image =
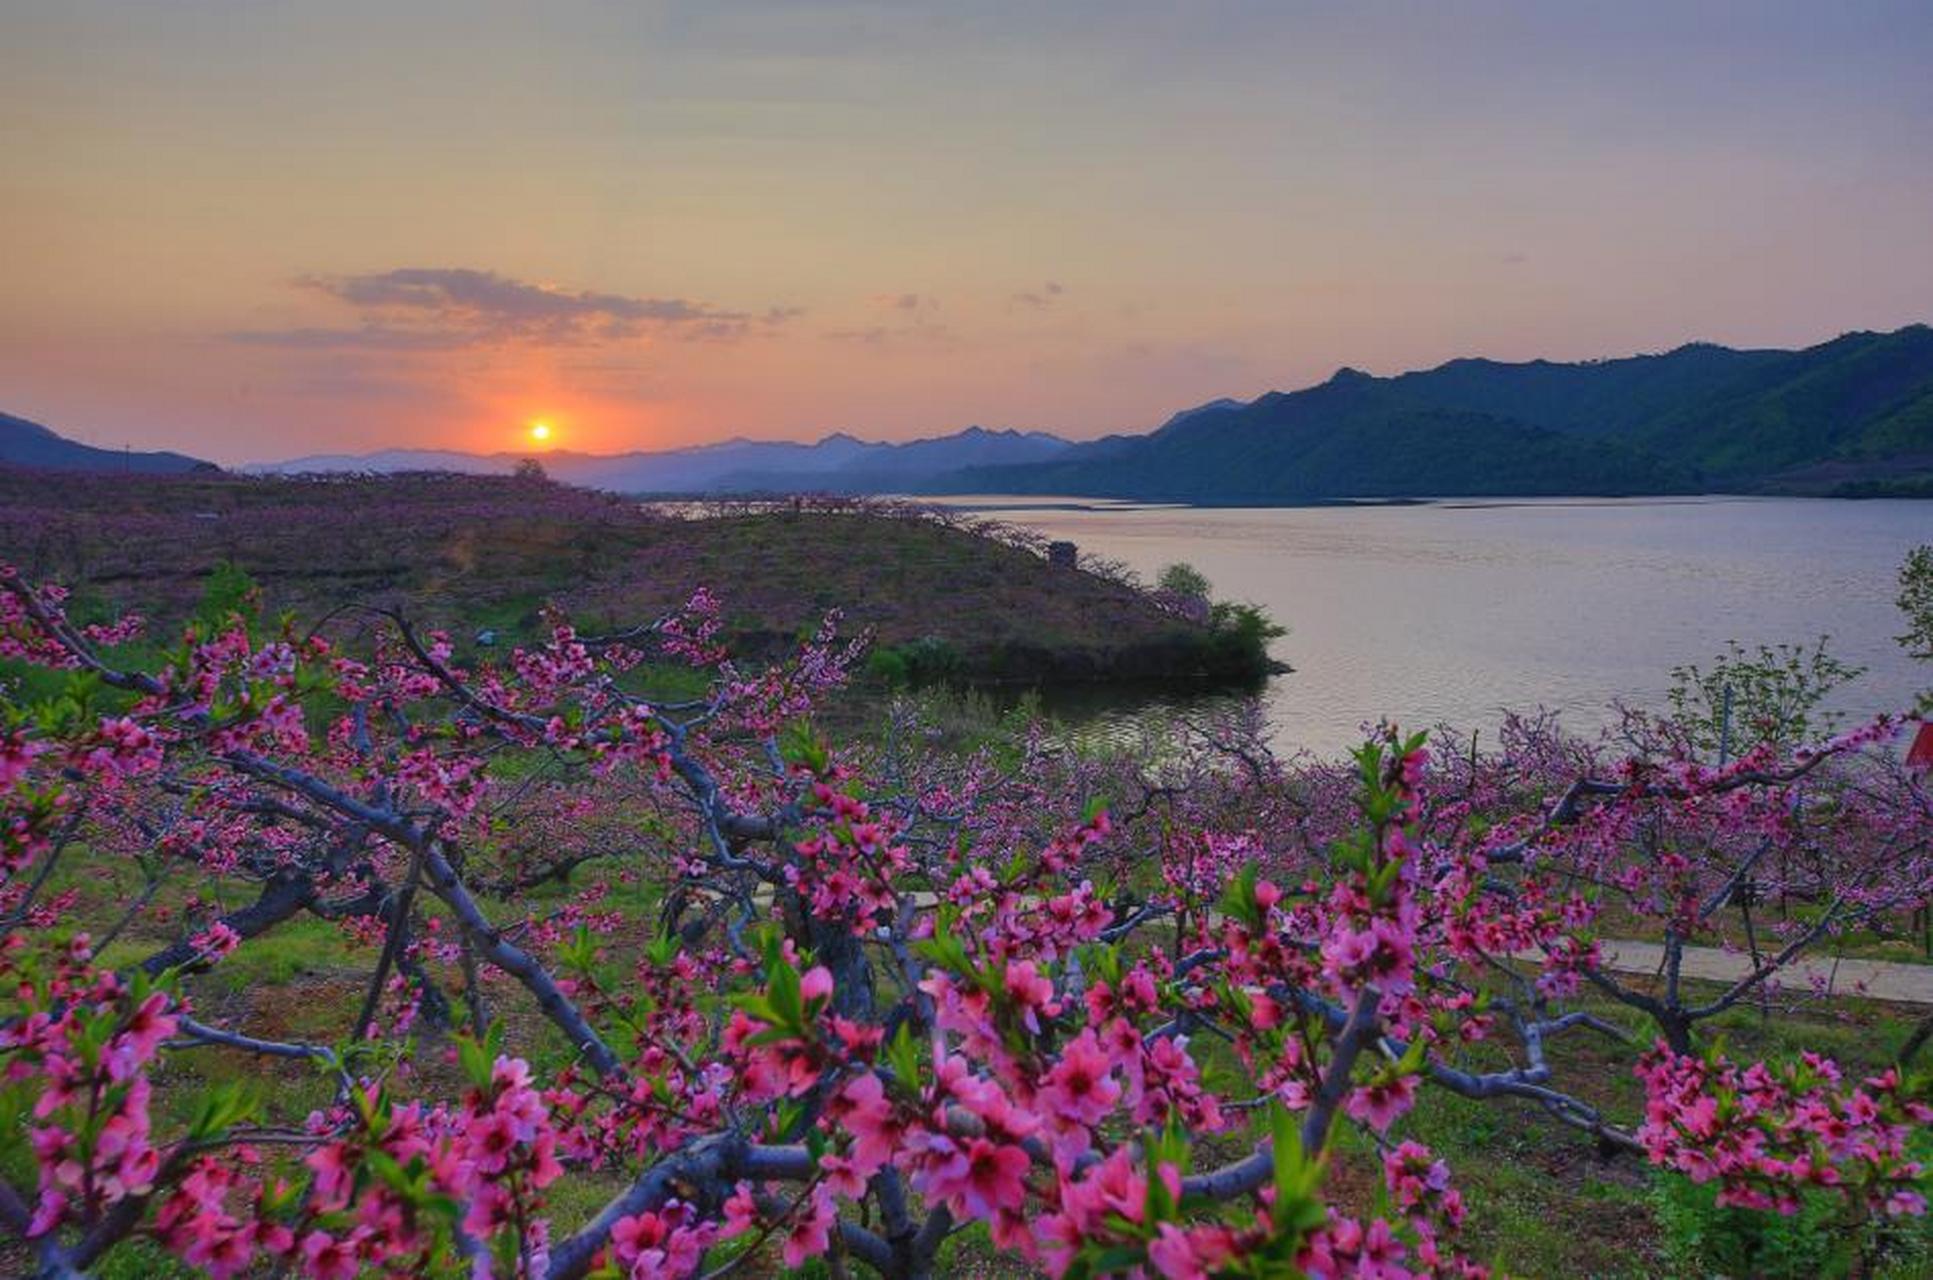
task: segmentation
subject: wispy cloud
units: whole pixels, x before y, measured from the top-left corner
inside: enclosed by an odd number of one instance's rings
[[[886,313],[886,322],[825,331],[822,336],[828,340],[877,348],[909,342],[947,342],[952,340],[953,332],[936,318],[941,304],[934,295],[911,291],[875,294],[866,300],[874,310]]]
[[[224,335],[229,341],[249,345],[308,350],[420,351],[453,349],[471,345],[472,338],[465,333],[364,324],[349,328],[300,327],[283,329],[234,331]]]
[[[1059,282],[1047,281],[1037,290],[1020,291],[1012,294],[1009,300],[1010,307],[1022,307],[1035,310],[1043,310],[1053,306],[1066,295],[1066,290]]]
[[[823,335],[828,340],[874,347],[883,347],[907,342],[948,343],[954,340],[953,332],[943,325],[922,322],[913,324],[896,326],[874,326],[826,331]]]
[[[937,310],[939,306],[938,300],[930,295],[913,292],[875,294],[870,300],[874,306],[894,311],[914,313]]]
[[[623,343],[654,335],[701,341],[732,341],[782,325],[802,313],[796,308],[774,307],[757,314],[684,299],[647,297],[529,283],[485,269],[420,267],[361,274],[299,277],[294,284],[356,311],[355,325],[243,331],[229,334],[231,340],[247,344],[317,349],[434,350],[486,345],[581,346]]]

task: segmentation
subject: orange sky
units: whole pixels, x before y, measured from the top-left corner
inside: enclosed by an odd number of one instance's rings
[[[1091,435],[1144,428],[1197,401],[1310,383],[1344,363],[1388,373],[1461,355],[1573,358],[1663,349],[1694,338],[1777,346],[1933,318],[1933,10],[1922,3],[1621,5],[939,4],[256,3],[69,0],[12,7],[0,25],[0,407],[98,444],[180,448],[228,463],[397,445],[520,449],[530,419],[556,424],[556,446],[606,452],[737,436],[912,438],[979,423]]]

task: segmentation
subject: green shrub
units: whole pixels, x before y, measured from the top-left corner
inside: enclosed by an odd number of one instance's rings
[[[201,598],[195,613],[196,619],[211,629],[220,628],[234,615],[250,616],[257,611],[261,590],[247,572],[232,560],[222,560],[213,567],[203,581]]]
[[[1661,1237],[1660,1246],[1671,1276],[1687,1280],[1704,1280],[1708,1277],[1750,1277],[1765,1280],[1810,1280],[1857,1275],[1904,1277],[1926,1275],[1933,1260],[1933,1230],[1924,1219],[1881,1223],[1850,1230],[1843,1220],[1844,1199],[1829,1192],[1807,1193],[1796,1214],[1718,1206],[1716,1183],[1698,1184],[1676,1174],[1662,1174],[1654,1181],[1651,1198]]]
[[[903,645],[876,647],[867,658],[867,672],[873,676],[891,685],[912,685],[947,682],[958,678],[965,665],[963,655],[945,638],[928,635]]]
[[[1906,618],[1907,630],[1896,639],[1914,659],[1933,664],[1933,543],[1913,548],[1899,570],[1897,606]],[[1933,710],[1933,689],[1920,695],[1921,710]]]
[[[892,686],[905,685],[909,680],[909,669],[905,655],[899,648],[887,646],[876,646],[867,655],[866,672],[875,679]]]
[[[1845,663],[1828,651],[1829,637],[1821,635],[1813,646],[1786,644],[1759,646],[1754,654],[1733,640],[1707,669],[1694,664],[1673,667],[1668,698],[1675,719],[1685,727],[1694,746],[1713,755],[1736,758],[1762,742],[1785,748],[1804,743],[1833,730],[1838,716],[1819,709],[1834,690],[1864,675],[1865,668]]]
[[[1158,577],[1157,582],[1158,589],[1186,598],[1206,601],[1210,598],[1211,586],[1206,576],[1185,561],[1165,566]]]
[[[1223,674],[1264,674],[1270,669],[1269,643],[1273,640],[1287,634],[1287,630],[1273,621],[1260,606],[1242,603],[1220,602],[1214,605],[1210,614],[1212,659],[1216,672]]]

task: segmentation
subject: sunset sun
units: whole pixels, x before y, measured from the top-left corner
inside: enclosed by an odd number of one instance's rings
[[[529,425],[528,434],[532,441],[540,444],[548,442],[552,436],[552,428],[550,424],[544,421],[534,421]]]

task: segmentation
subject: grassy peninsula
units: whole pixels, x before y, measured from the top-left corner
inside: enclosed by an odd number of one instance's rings
[[[584,628],[626,627],[670,611],[703,585],[719,594],[733,651],[754,657],[783,649],[837,607],[845,633],[872,632],[871,673],[885,681],[949,680],[967,683],[1239,682],[1267,674],[1270,626],[1251,609],[1186,609],[1117,568],[1082,557],[1076,565],[1050,562],[1046,542],[1031,533],[953,512],[910,504],[838,499],[655,507],[530,476],[427,474],[280,477],[115,475],[0,468],[0,557],[33,577],[73,583],[82,609],[136,608],[162,625],[188,616],[217,565],[233,564],[261,588],[266,609],[310,619],[348,603],[400,609],[423,623],[508,644],[533,634],[546,604],[560,605]]]

